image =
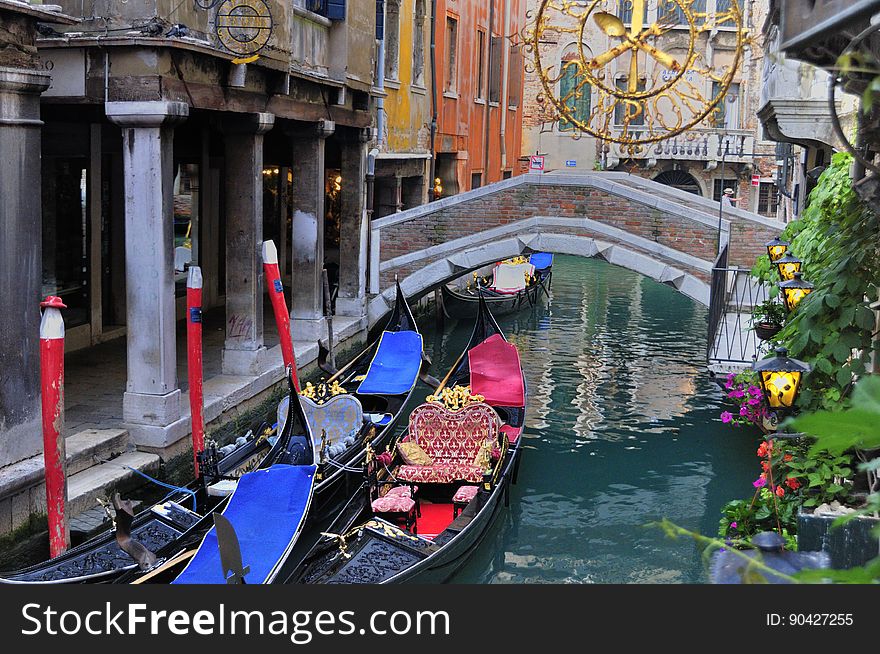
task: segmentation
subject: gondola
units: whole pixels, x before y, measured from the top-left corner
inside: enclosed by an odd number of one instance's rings
[[[129,543],[141,544],[138,551],[157,552],[198,532],[202,517],[223,503],[227,498],[210,493],[205,482],[211,480],[207,476],[173,492],[137,515],[132,515],[131,505],[114,497],[116,512],[115,525],[55,558],[12,572],[0,574],[0,583],[42,584],[91,583],[107,582],[139,567],[139,563],[122,548]],[[202,459],[203,463],[210,464],[216,477],[231,480],[258,466],[270,451],[274,430],[267,427],[251,438],[240,437],[238,444],[219,449],[213,448]]]
[[[518,352],[505,338],[484,300],[478,297],[478,314],[470,342],[441,384],[441,390],[411,412],[407,431],[384,453],[368,452],[364,483],[288,578],[287,583],[437,583],[447,581],[465,562],[509,501],[509,489],[522,456],[520,443],[524,422],[527,391]],[[426,460],[411,443],[417,443],[430,460]]]
[[[398,417],[428,362],[424,355],[422,338],[399,284],[394,307],[382,333],[345,367],[314,388],[310,383],[298,394],[292,391],[278,407],[278,423],[293,431],[284,438],[303,438],[308,430],[308,456],[302,456],[293,470],[289,462],[267,462],[263,469],[242,477],[236,484],[228,505],[220,512],[228,521],[228,526],[206,524],[209,530],[198,547],[179,548],[175,553],[166,552],[166,567],[133,571],[117,580],[121,583],[148,583],[198,584],[227,582],[223,540],[224,528],[228,547],[236,552],[233,560],[246,560],[245,571],[238,575],[243,583],[272,583],[289,560],[300,534],[310,522],[334,512],[334,499],[342,503],[358,485],[367,448],[380,447],[390,438]],[[288,419],[291,405],[294,409],[293,421]],[[351,484],[352,474],[358,479]]]
[[[503,315],[534,306],[549,294],[549,290],[552,279],[552,254],[541,252],[530,255],[528,262],[522,257],[507,260],[479,270],[472,273],[472,278],[464,278],[446,284],[441,287],[443,305],[446,316],[454,318],[472,318],[477,314],[478,296],[481,292],[493,315]]]
[[[424,353],[422,336],[400,286],[396,283],[396,300],[384,329],[346,366],[337,371],[320,362],[322,367],[332,375],[316,387],[311,385],[304,388],[301,403],[312,428],[318,457],[317,483],[315,490],[315,515],[331,513],[358,486],[367,445],[375,450],[384,447],[391,438],[403,408],[409,399],[419,378],[425,378],[430,361]],[[286,396],[278,406],[278,422],[283,424],[290,398]]]

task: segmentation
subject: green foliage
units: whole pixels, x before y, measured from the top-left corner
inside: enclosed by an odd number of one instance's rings
[[[799,416],[786,422],[786,426],[814,437],[816,441],[810,450],[813,454],[823,451],[839,454],[852,449],[868,450],[880,448],[880,378],[873,376],[865,376],[855,387],[850,408],[843,410],[823,410]]]
[[[870,356],[874,318],[867,297],[875,298],[880,277],[880,259],[877,255],[876,239],[865,236],[880,232],[880,219],[862,204],[853,190],[849,172],[851,157],[843,152],[832,157],[832,164],[824,171],[810,197],[810,203],[800,220],[789,223],[782,237],[792,243],[790,250],[804,261],[805,277],[815,285],[813,292],[804,299],[777,336],[777,340],[788,348],[791,356],[813,363],[813,372],[805,377],[799,403],[803,409],[831,409],[845,398],[854,377],[863,374]],[[773,271],[763,272],[764,266],[760,261],[756,271],[772,279]]]
[[[752,320],[754,324],[763,323],[782,326],[784,325],[788,315],[786,308],[782,303],[769,299],[753,307]]]
[[[853,473],[851,456],[834,455],[824,451],[810,453],[807,457],[794,459],[788,463],[789,476],[798,480],[802,484],[801,498],[803,507],[814,507],[824,503],[829,503],[833,501],[846,502],[849,497],[851,483],[849,480]]]

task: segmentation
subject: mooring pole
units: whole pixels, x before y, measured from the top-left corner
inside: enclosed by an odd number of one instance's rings
[[[67,307],[58,296],[47,296],[41,304],[43,310],[40,328],[41,399],[46,491],[50,555],[54,558],[65,552],[71,543],[66,512],[67,492],[66,451],[63,433],[64,421],[64,345],[65,331],[63,318],[60,309]]]
[[[191,266],[188,271],[187,284],[187,356],[188,366],[189,400],[191,412],[192,438],[195,476],[199,478],[201,474],[198,458],[199,454],[204,450],[204,435],[205,429],[203,411],[203,380],[202,317],[202,294],[203,280],[199,266]]]
[[[334,370],[336,366],[333,339],[333,315],[327,268],[322,268],[322,283],[325,311],[328,323],[328,347],[330,364]]]
[[[264,275],[273,309],[280,341],[285,368],[290,370],[295,390],[300,391],[290,325],[290,318],[283,292],[283,285],[280,278],[277,250],[272,240],[263,242],[262,254],[264,269]]]

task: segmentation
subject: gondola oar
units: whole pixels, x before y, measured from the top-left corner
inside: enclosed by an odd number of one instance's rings
[[[336,366],[333,343],[333,315],[327,269],[323,267],[322,272],[322,282],[325,311],[328,324],[328,345],[329,359],[331,367],[335,370]]]
[[[228,584],[244,584],[246,575],[250,572],[250,566],[243,566],[240,545],[237,535],[232,525],[226,517],[219,513],[213,515],[221,564],[223,569],[223,576]]]

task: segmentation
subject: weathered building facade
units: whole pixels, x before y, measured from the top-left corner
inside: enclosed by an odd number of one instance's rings
[[[283,371],[266,354],[264,306],[261,243],[272,238],[278,247],[290,303],[294,341],[314,343],[328,335],[321,269],[330,271],[336,312],[361,330],[366,326],[366,157],[375,137],[377,10],[375,3],[334,0],[173,2],[162,0],[134,3],[61,0],[61,10],[77,18],[77,26],[44,27],[30,36],[32,90],[15,82],[29,136],[23,146],[28,158],[19,178],[2,177],[4,203],[7,187],[42,199],[42,221],[38,203],[3,211],[4,253],[18,253],[26,267],[4,256],[3,288],[16,288],[14,310],[26,317],[3,347],[16,350],[20,365],[4,367],[0,449],[2,534],[28,518],[26,511],[7,521],[5,500],[40,482],[27,458],[40,452],[37,328],[40,298],[50,294],[63,297],[68,352],[80,352],[115,338],[125,337],[126,382],[119,387],[121,414],[101,417],[123,427],[138,450],[174,456],[185,449],[191,420],[178,369],[177,328],[184,315],[187,267],[199,264],[204,278],[204,310],[223,311],[225,330],[217,379],[238,388],[233,398],[218,403],[228,408],[282,379]],[[23,465],[30,471],[22,476],[9,467]],[[8,418],[21,415],[28,418],[18,426]]]
[[[525,170],[521,163],[523,65],[521,36],[526,24],[526,0],[491,0],[485,4],[462,0],[436,0],[434,26],[435,98],[436,132],[432,141],[435,158],[434,177],[439,178],[443,189],[441,197],[469,190],[510,177]]]

